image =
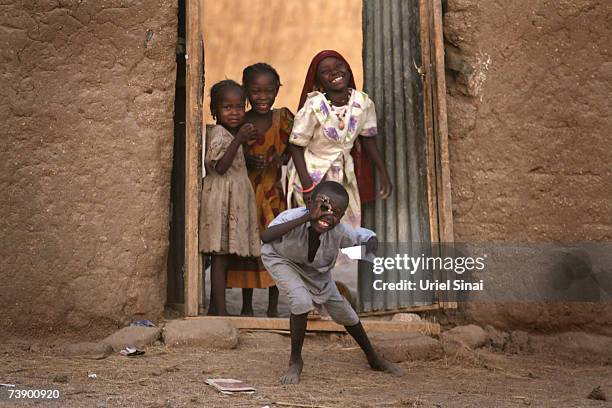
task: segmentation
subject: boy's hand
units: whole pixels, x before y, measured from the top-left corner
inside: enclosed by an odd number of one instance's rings
[[[378,240],[375,236],[373,237],[372,237],[367,241],[365,245],[366,249],[366,253],[367,252],[375,253],[378,248]]]
[[[332,208],[328,198],[319,196],[317,196],[315,203],[311,206],[310,217],[311,221],[316,221],[326,215],[333,215]]]
[[[248,143],[246,144],[252,145],[256,141],[257,135],[257,130],[254,125],[250,123],[246,123],[239,129],[234,138],[241,144]]]

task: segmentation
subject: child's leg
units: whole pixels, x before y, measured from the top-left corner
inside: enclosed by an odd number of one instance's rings
[[[253,288],[242,288],[242,306],[241,315],[244,316],[254,316],[253,308],[252,303],[253,292]]]
[[[226,273],[229,259],[229,255],[211,255],[211,297],[208,315],[217,315],[222,316],[227,315],[225,301]]]
[[[206,270],[211,264],[210,255],[203,254],[202,257],[203,257],[202,268],[202,281],[205,281],[206,277]],[[214,294],[211,287],[209,302],[209,306],[207,310],[207,314],[211,315],[212,314],[216,314],[216,311],[214,311],[214,301],[213,296]],[[203,298],[204,299],[206,299],[206,292],[204,289]]]
[[[267,254],[262,252],[262,260],[268,271],[275,281],[279,290],[283,292],[287,297],[291,311],[290,320],[291,342],[291,355],[289,364],[289,368],[280,380],[282,384],[295,384],[299,382],[303,366],[301,352],[306,331],[308,313],[313,309],[313,302],[312,297],[305,285],[297,266],[293,263],[275,254]]]
[[[267,317],[278,317],[278,305],[279,291],[277,286],[273,286],[268,288],[268,302]]]
[[[375,352],[363,327],[360,321],[356,324],[351,326],[345,326],[348,333],[354,338],[366,355],[366,357],[371,367],[376,370],[388,372],[396,376],[403,376],[405,373],[403,369],[397,365],[390,362],[381,357]]]
[[[364,352],[371,367],[376,370],[385,371],[397,376],[405,375],[403,369],[379,356],[375,351],[371,344],[367,335],[356,313],[347,301],[337,292],[324,304],[327,311],[336,323],[343,325],[347,331],[356,341]]]
[[[307,317],[308,313],[300,314],[296,315],[292,313],[290,316],[291,350],[290,362],[289,363],[289,368],[285,374],[281,377],[280,384],[295,384],[299,383],[303,365],[301,353],[306,331],[307,323]]]

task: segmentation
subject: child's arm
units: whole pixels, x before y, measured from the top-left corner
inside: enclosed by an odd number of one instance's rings
[[[304,155],[304,148],[309,145],[313,137],[318,121],[315,113],[312,107],[312,100],[307,99],[306,103],[296,114],[293,122],[288,144],[287,149],[292,159],[300,180],[302,188],[307,190],[313,186],[313,181],[310,176],[307,167]],[[303,193],[304,202],[309,203],[310,193]]]
[[[215,165],[215,171],[219,174],[224,174],[228,170],[232,163],[239,148],[243,143],[247,143],[257,137],[257,131],[254,125],[247,123],[240,128],[236,134],[222,157],[217,162]]]
[[[291,157],[289,149],[289,138],[292,133],[294,121],[294,115],[290,110],[286,108],[282,108],[281,112],[280,129],[280,138],[282,142],[283,147],[280,160],[281,160],[281,165],[287,165]]]
[[[372,100],[368,97],[365,104],[365,120],[362,131],[359,138],[367,155],[374,163],[380,176],[380,185],[379,196],[384,199],[390,196],[392,192],[392,185],[386,168],[378,150],[374,136],[377,134],[377,121],[375,105]]]
[[[289,143],[288,148],[289,152],[291,156],[302,185],[303,189],[307,189],[312,186],[313,182],[308,172],[304,156],[304,147]],[[311,193],[303,193],[303,197],[306,202],[310,194]]]
[[[265,168],[267,164],[266,163],[265,157],[262,155],[253,155],[248,153],[245,149],[244,152],[246,164],[247,169],[252,170],[256,170]]]
[[[361,245],[366,245],[366,252],[374,252],[378,247],[378,241],[374,232],[374,231],[364,228],[354,228],[345,224],[340,224],[335,228],[341,228],[343,237],[340,242],[340,248],[344,248]]]
[[[378,248],[378,240],[376,236],[371,236],[373,237],[369,238],[365,244],[366,248],[366,252],[373,253],[375,253]]]
[[[375,139],[372,137],[360,137],[362,145],[368,156],[374,163],[378,171],[381,176],[381,187],[379,193],[381,198],[385,199],[391,195],[393,187],[391,182],[386,168],[383,162],[377,147]]]
[[[295,228],[309,221],[315,221],[326,215],[333,215],[333,211],[331,209],[326,211],[322,210],[319,202],[317,202],[319,205],[314,206],[314,210],[305,212],[302,216],[282,223],[269,226],[266,230],[261,233],[261,239],[263,243],[266,243],[277,240]]]
[[[307,212],[300,217],[290,220],[281,224],[274,225],[269,227],[261,233],[261,239],[263,243],[268,243],[279,239],[286,234],[295,228],[311,220],[311,216],[309,212]]]
[[[216,173],[220,174],[224,174],[228,170],[232,163],[239,147],[242,144],[238,142],[236,138],[234,138],[228,147],[221,159],[218,160],[214,168]]]

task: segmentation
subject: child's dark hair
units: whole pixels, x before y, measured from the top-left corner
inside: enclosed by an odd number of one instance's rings
[[[211,114],[214,118],[216,115],[216,110],[221,100],[224,93],[229,89],[233,88],[238,89],[242,96],[242,99],[246,101],[246,94],[242,86],[236,82],[230,79],[226,79],[218,82],[213,85],[210,89],[210,108]]]
[[[312,192],[313,200],[317,194],[321,193],[325,193],[336,196],[345,200],[347,204],[349,201],[349,196],[347,191],[343,185],[337,182],[333,181],[323,181],[315,186]]]
[[[276,70],[273,67],[266,63],[257,63],[247,67],[243,70],[242,83],[244,87],[248,87],[249,85],[257,75],[265,74],[270,75],[273,79],[278,89],[281,86],[280,77]]]

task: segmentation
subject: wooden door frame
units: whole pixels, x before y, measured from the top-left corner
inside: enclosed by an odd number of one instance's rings
[[[200,281],[201,273],[201,261],[199,251],[198,221],[199,217],[201,178],[201,168],[199,159],[202,143],[204,82],[204,52],[203,35],[204,13],[203,0],[185,0],[186,12],[186,90],[185,185],[185,256],[183,274],[185,292],[183,313],[187,316],[197,316],[203,285]]]
[[[428,192],[429,202],[431,241],[435,244],[441,242],[442,251],[454,242],[450,169],[448,141],[445,72],[442,9],[441,0],[419,0],[420,20],[420,34],[422,54],[422,66],[419,71],[424,81],[424,119],[426,138]],[[456,308],[457,304],[452,296],[447,293],[438,293],[439,307],[444,308]],[[444,256],[448,254],[438,253],[437,256]]]
[[[427,142],[427,176],[431,239],[433,243],[453,243],[453,232],[450,168],[449,160],[443,37],[441,0],[419,0],[420,20],[420,34],[423,66],[418,69],[424,80],[424,117]],[[185,208],[185,260],[183,273],[185,285],[184,315],[197,317],[203,292],[203,284],[200,280],[202,272],[199,250],[198,222],[200,201],[201,177],[200,153],[202,146],[204,83],[204,45],[203,41],[204,15],[204,0],[186,0],[186,91]],[[456,303],[451,301],[439,301],[439,307],[456,307]]]

